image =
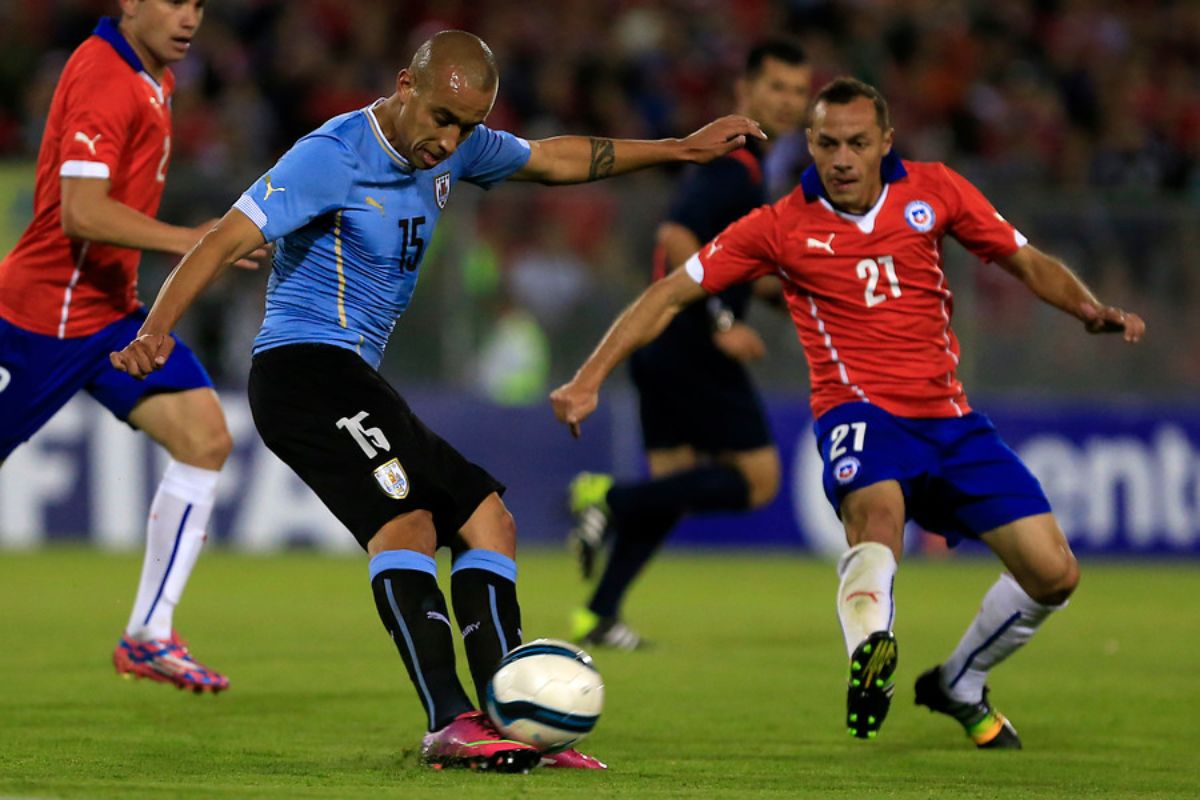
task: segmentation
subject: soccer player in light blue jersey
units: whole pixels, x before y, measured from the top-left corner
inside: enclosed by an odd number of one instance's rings
[[[396,645],[429,719],[421,752],[430,763],[520,771],[541,764],[604,769],[603,763],[572,750],[550,755],[501,737],[468,697],[457,677],[447,604],[437,582],[434,552],[442,545],[452,550],[451,598],[480,704],[484,705],[487,684],[502,656],[522,640],[516,589],[515,524],[500,497],[505,487],[423,425],[376,370],[395,320],[410,303],[426,245],[457,180],[488,188],[506,179],[565,184],[591,181],[665,162],[708,162],[741,147],[749,137],[766,138],[756,123],[740,115],[722,118],[683,139],[644,141],[565,136],[531,142],[483,125],[498,92],[498,71],[486,43],[463,31],[443,31],[422,45],[398,76],[394,95],[334,119],[300,140],[238,200],[234,207],[174,269],[135,340],[111,357],[114,367],[141,378],[164,366],[174,345],[169,332],[195,298],[225,266],[270,241],[276,247],[264,322],[255,343],[248,393],[256,424],[266,444],[298,473],[357,538],[370,555],[370,582],[380,617]]]

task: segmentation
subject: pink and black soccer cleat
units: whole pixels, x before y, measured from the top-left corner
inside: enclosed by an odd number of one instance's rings
[[[425,761],[436,768],[447,767],[462,767],[506,773],[526,773],[538,765],[542,757],[541,752],[532,746],[517,741],[504,739],[484,713],[476,709],[459,715],[440,730],[426,734],[422,742],[421,752]]]
[[[541,765],[548,768],[566,768],[607,770],[609,766],[596,758],[582,753],[574,748],[570,748],[559,752],[542,754]]]
[[[198,694],[208,691],[215,694],[229,688],[229,679],[217,671],[206,667],[193,659],[184,641],[173,630],[170,638],[145,641],[139,641],[123,634],[113,654],[113,663],[117,673],[128,678],[145,678],[174,685],[181,689],[189,689]]]

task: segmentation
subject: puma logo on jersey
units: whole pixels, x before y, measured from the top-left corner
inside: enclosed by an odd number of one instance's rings
[[[367,195],[365,202],[369,205],[375,208],[382,214],[386,214],[383,204],[374,198]]]
[[[96,142],[101,138],[101,134],[97,134],[93,137],[88,138],[81,130],[74,133],[74,141],[83,143],[87,146],[91,154],[94,156],[96,155]]]
[[[707,257],[712,258],[719,250],[723,249],[723,245],[718,244],[717,239],[714,239],[710,245]]]
[[[824,251],[831,255],[836,255],[832,247],[832,242],[836,234],[831,232],[827,239],[823,241],[812,237],[807,237],[807,247],[811,249],[819,249]]]
[[[271,178],[268,174],[265,179],[266,192],[264,198],[264,202],[266,202],[274,192],[285,192],[287,188],[282,187],[277,188],[272,186]]]

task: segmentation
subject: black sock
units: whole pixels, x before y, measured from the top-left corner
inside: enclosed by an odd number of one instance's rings
[[[392,550],[375,555],[370,562],[371,584],[378,612],[405,664],[410,678],[427,713],[430,731],[442,728],[459,714],[473,708],[457,676],[452,634],[446,603],[436,581],[436,562],[429,556],[409,550]]]
[[[687,513],[742,510],[749,506],[749,485],[740,470],[725,464],[711,464],[635,484],[612,486],[607,495],[614,537],[605,568],[588,608],[601,617],[617,616],[624,594],[681,518]]]
[[[452,600],[456,619],[463,635],[464,646],[481,708],[486,706],[486,687],[503,656],[521,643],[521,620],[515,585],[516,565],[512,559],[493,551],[474,549],[467,551],[457,558],[452,569]]]

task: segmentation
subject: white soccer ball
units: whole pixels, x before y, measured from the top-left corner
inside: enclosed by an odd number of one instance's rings
[[[502,660],[487,689],[487,711],[493,722],[503,735],[550,752],[569,748],[586,736],[595,726],[603,706],[604,684],[589,655],[569,642],[551,639],[537,639],[513,649]]]

